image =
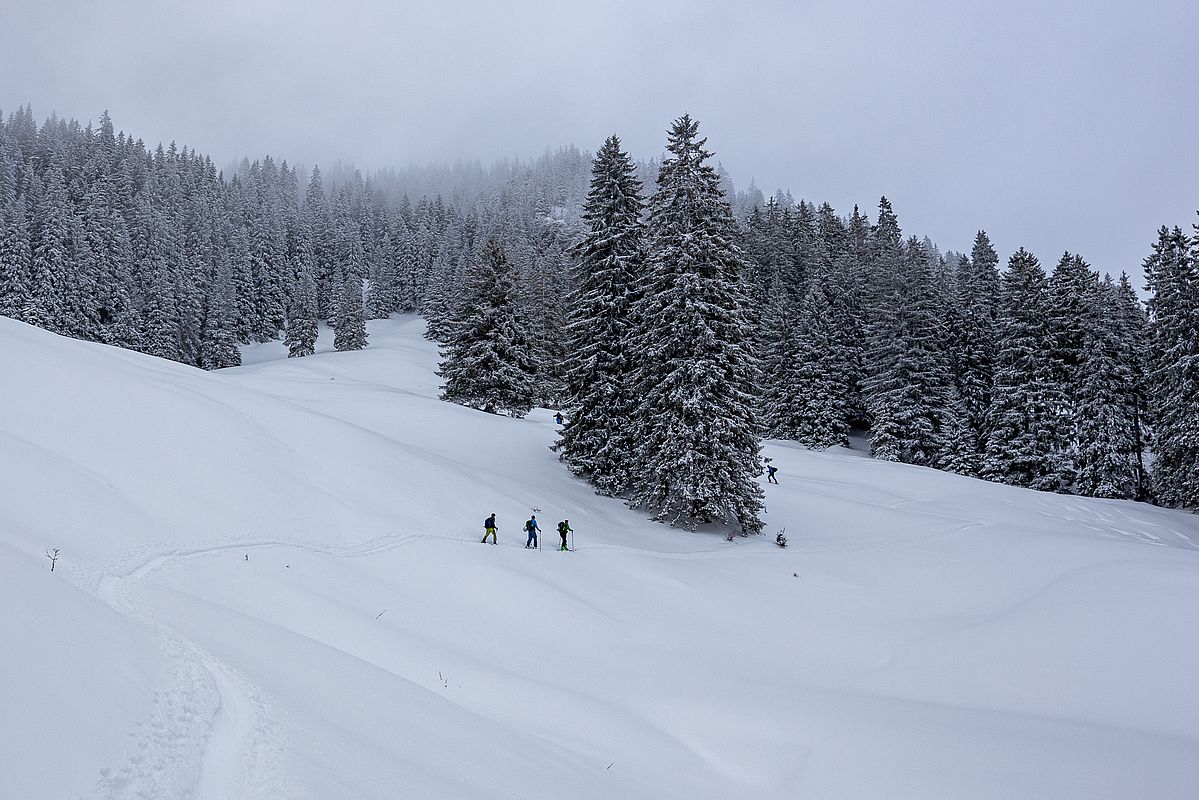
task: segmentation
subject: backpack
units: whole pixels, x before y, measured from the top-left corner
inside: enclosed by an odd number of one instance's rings
[[[562,534],[566,533],[568,529],[567,523],[565,521],[558,523],[558,533]]]

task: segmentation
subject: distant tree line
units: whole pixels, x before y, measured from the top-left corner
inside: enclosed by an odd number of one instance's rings
[[[305,174],[269,156],[241,164],[227,177],[206,157],[173,144],[150,151],[141,141],[115,131],[107,112],[96,127],[51,117],[38,126],[28,106],[0,121],[0,313],[67,336],[115,345],[209,369],[238,365],[240,344],[284,339],[292,356],[314,353],[319,320],[335,328],[335,348],[348,351],[366,346],[365,320],[419,310],[441,325],[458,302],[457,291],[486,231],[500,236],[525,276],[528,303],[563,291],[559,283],[569,236],[564,225],[544,221],[571,202],[551,182],[548,165],[573,158],[582,170],[587,160],[575,150],[546,156],[539,168],[511,164],[502,192],[459,204],[423,196],[412,205],[405,194],[391,195],[355,171],[338,167],[339,179],[327,185],[318,167]],[[559,321],[550,313],[532,320],[538,330]]]
[[[210,369],[239,364],[241,344],[283,339],[293,357],[313,354],[321,322],[332,327],[337,350],[367,346],[365,320],[413,310],[425,316],[428,337],[441,343],[445,399],[520,417],[537,404],[561,406],[569,419],[557,448],[566,465],[597,487],[674,524],[724,522],[757,531],[760,506],[758,436],[794,440],[816,449],[847,444],[853,431],[866,432],[873,456],[1044,490],[1199,507],[1199,237],[1163,227],[1144,266],[1151,299],[1143,306],[1127,277],[1098,276],[1079,255],[1065,253],[1050,273],[1024,249],[1010,256],[1005,269],[984,231],[968,254],[941,251],[927,238],[906,236],[885,197],[873,221],[855,207],[849,215],[781,193],[766,200],[755,187],[736,193],[686,116],[671,126],[665,159],[636,164],[611,137],[593,158],[569,147],[534,160],[385,171],[365,179],[351,167],[299,170],[269,156],[220,173],[208,158],[174,145],[153,149],[114,129],[106,113],[95,128],[51,117],[38,126],[27,106],[0,120],[0,313],[68,336],[120,346]]]

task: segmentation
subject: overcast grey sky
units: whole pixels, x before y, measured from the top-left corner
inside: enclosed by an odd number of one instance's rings
[[[882,193],[891,198],[906,233],[929,234],[944,248],[967,250],[978,227],[988,230],[1004,258],[1023,244],[1050,268],[1067,248],[1112,273],[1138,267],[1161,223],[1192,225],[1199,198],[1199,2],[1032,2],[938,3],[901,0],[557,2],[465,2],[210,0],[204,2],[0,0],[0,109],[31,102],[39,119],[52,111],[86,121],[109,109],[117,126],[150,142],[175,140],[212,155],[218,164],[266,151],[305,164],[349,160],[365,168],[447,159],[539,154],[545,147],[571,143],[593,151],[609,132],[618,132],[635,157],[659,155],[670,119],[689,110],[739,187],[754,179],[767,194],[778,186],[846,212],[857,202],[872,213]]]

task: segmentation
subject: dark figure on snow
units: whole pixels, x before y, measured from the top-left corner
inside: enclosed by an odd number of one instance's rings
[[[554,417],[556,424],[561,425],[563,424],[564,418],[560,411],[554,415]]]
[[[533,515],[525,524],[524,528],[528,534],[526,545],[526,549],[538,547],[538,537],[539,527],[535,515]]]
[[[775,466],[771,465],[767,465],[768,478],[768,482],[771,482],[777,484],[779,483],[775,476],[778,470]]]
[[[492,539],[492,544],[497,544],[497,539],[496,516],[494,512],[486,519],[484,523],[485,529],[485,534],[482,540],[485,544],[489,535]]]
[[[568,545],[568,535],[572,530],[569,525],[569,520],[564,520],[558,524],[558,530],[561,540],[561,545],[560,550],[565,551],[569,550]]]

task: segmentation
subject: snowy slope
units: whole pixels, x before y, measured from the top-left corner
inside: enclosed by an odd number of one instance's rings
[[[369,350],[287,360],[277,344],[249,349],[246,367],[213,374],[49,334],[0,318],[0,641],[0,797],[525,798],[1191,798],[1199,783],[1199,517],[1138,505],[1039,494],[836,451],[817,455],[783,443],[769,444],[783,484],[768,487],[768,531],[786,526],[791,546],[781,551],[764,536],[728,543],[714,533],[689,534],[655,525],[569,476],[547,448],[555,433],[547,411],[514,421],[437,402],[434,349],[420,337],[419,319],[372,322]],[[567,515],[577,531],[576,553],[523,550],[519,523],[535,506],[547,527]],[[479,544],[481,518],[496,511],[501,546]],[[43,554],[48,546],[63,552],[53,575]]]

